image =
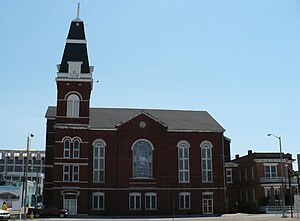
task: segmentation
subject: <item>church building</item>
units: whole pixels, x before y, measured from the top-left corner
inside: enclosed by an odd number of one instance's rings
[[[171,110],[157,109],[101,108],[90,107],[90,100],[93,87],[93,73],[94,67],[89,64],[87,45],[83,21],[78,16],[71,23],[61,61],[57,68],[57,105],[48,107],[46,114],[47,123],[46,128],[46,150],[44,196],[44,204],[67,209],[71,215],[124,216],[147,215],[161,215],[165,216],[180,215],[213,214],[225,213],[226,207],[224,162],[230,159],[230,140],[224,136],[225,129],[206,111]]]

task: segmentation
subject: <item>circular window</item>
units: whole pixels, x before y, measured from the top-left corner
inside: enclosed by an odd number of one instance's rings
[[[142,120],[139,124],[140,128],[145,128],[146,127],[146,123],[143,121]]]

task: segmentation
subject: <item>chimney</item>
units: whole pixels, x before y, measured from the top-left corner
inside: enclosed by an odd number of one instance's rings
[[[252,150],[248,150],[248,155],[251,155],[252,154]]]
[[[239,159],[239,154],[236,154],[235,157],[237,159]]]

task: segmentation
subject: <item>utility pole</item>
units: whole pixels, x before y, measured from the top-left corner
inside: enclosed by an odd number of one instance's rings
[[[33,134],[29,134],[27,137],[27,141],[26,158],[25,175],[25,183],[24,188],[25,188],[24,205],[24,219],[26,220],[27,203],[27,197],[28,181],[28,168],[29,152],[31,142],[31,138],[35,137],[34,136]]]

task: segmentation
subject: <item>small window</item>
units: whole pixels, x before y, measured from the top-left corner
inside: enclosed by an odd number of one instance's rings
[[[273,180],[271,179],[277,178],[277,169],[276,165],[265,165],[265,175],[266,179]]]
[[[70,181],[70,165],[64,165],[63,168],[63,181]]]
[[[64,158],[70,158],[70,140],[69,139],[65,139],[64,142]]]
[[[95,210],[104,210],[105,194],[101,192],[95,192],[97,193],[93,193],[92,198],[93,196],[92,201],[92,209]]]
[[[157,206],[157,194],[155,193],[146,193],[145,196],[145,209],[148,210],[156,210]]]
[[[129,209],[132,210],[141,210],[141,194],[139,193],[130,193],[129,196]]]
[[[79,181],[79,165],[73,165],[73,181]]]
[[[75,139],[73,143],[73,157],[75,158],[79,158],[80,156],[80,141],[81,140]]]
[[[232,183],[232,169],[226,169],[226,179],[227,183]]]
[[[179,193],[179,205],[180,209],[190,209],[191,207],[190,203],[191,201],[190,197],[190,193],[184,192],[183,193]]]

